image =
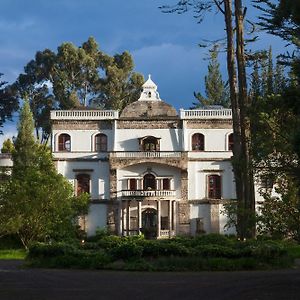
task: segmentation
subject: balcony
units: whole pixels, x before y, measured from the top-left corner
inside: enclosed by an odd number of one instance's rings
[[[103,120],[114,119],[118,119],[119,115],[118,111],[112,110],[54,110],[52,111],[51,112],[51,120]]]
[[[130,159],[138,158],[136,159],[145,158],[181,158],[183,155],[183,153],[181,152],[167,151],[152,151],[146,152],[142,151],[128,152],[130,151],[123,152],[119,151],[117,152],[112,152],[110,153],[110,157],[115,158],[132,158]]]
[[[181,109],[180,112],[180,119],[203,119],[201,120],[210,119],[232,119],[232,110],[230,109],[202,109],[187,110]]]
[[[150,198],[154,200],[154,198],[158,198],[161,200],[168,200],[176,198],[176,190],[123,190],[122,192],[122,196],[128,198],[142,198],[142,199],[146,198]]]

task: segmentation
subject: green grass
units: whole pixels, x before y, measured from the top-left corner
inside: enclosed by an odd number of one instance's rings
[[[19,259],[25,259],[25,258],[27,254],[26,250],[22,249],[7,249],[3,250],[0,250],[0,259],[2,260]]]

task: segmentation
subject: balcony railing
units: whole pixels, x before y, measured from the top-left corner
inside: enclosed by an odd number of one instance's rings
[[[180,112],[180,118],[183,119],[232,119],[232,110],[230,109],[215,109],[189,110],[185,110],[181,109]]]
[[[175,232],[173,230],[169,231],[171,230],[160,230],[160,234],[161,235],[158,237],[162,239],[171,237],[175,236]]]
[[[175,197],[176,195],[176,191],[174,190],[123,190],[122,192],[122,196],[127,197]]]
[[[51,119],[54,120],[99,120],[114,119],[118,119],[119,115],[118,111],[112,110],[55,110],[51,111]]]
[[[121,152],[111,152],[110,155],[113,158],[181,158],[183,155],[183,153],[181,152],[168,151],[146,152],[141,151],[131,152],[125,151],[127,152],[123,152],[119,151]]]

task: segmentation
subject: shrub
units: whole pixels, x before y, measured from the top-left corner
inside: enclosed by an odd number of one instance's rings
[[[40,257],[53,257],[62,255],[71,254],[75,252],[76,248],[74,245],[61,242],[57,242],[49,244],[43,243],[35,243],[29,247],[29,258]]]
[[[112,235],[110,236],[105,236],[100,240],[97,243],[99,247],[104,249],[109,250],[119,246],[120,245],[125,241],[125,239],[119,236],[116,236]]]
[[[219,234],[206,234],[208,235],[203,235],[195,237],[192,241],[192,244],[193,246],[202,245],[212,244],[216,245],[232,247],[235,243],[235,239]]]
[[[225,246],[210,244],[206,245],[201,245],[197,246],[194,250],[194,254],[197,255],[204,257],[216,257],[233,258],[241,256],[240,252],[238,250]]]
[[[118,259],[131,260],[136,259],[141,257],[143,252],[143,247],[131,241],[126,241],[122,243],[111,249],[111,253],[114,259]]]

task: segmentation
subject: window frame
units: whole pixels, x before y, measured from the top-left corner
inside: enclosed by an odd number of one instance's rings
[[[83,193],[87,193],[90,194],[91,192],[91,178],[90,174],[84,173],[77,173],[75,179],[76,177],[76,195],[78,196]],[[84,179],[81,181],[79,179],[79,178]],[[84,182],[82,184],[80,184],[80,182]],[[86,184],[86,187],[83,186]],[[85,182],[83,181],[87,181]]]
[[[108,138],[106,134],[102,133],[99,133],[94,136],[94,146],[95,152],[107,152],[108,146]]]
[[[222,199],[222,179],[221,175],[217,174],[211,174],[207,176],[207,195],[209,199]],[[211,178],[214,181],[212,182],[211,182]],[[212,186],[211,184],[212,183]]]
[[[192,151],[196,151],[194,152],[201,151],[205,151],[205,138],[204,134],[197,132],[193,134],[192,133],[191,142],[191,147]]]
[[[58,135],[58,140],[57,138],[58,143],[58,147],[57,148],[59,152],[71,152],[71,136],[68,134],[66,133],[62,133]],[[68,142],[68,147],[67,145]]]

